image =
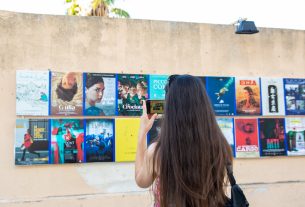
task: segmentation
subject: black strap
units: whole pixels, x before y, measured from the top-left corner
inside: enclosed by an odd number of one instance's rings
[[[233,174],[233,169],[232,165],[228,165],[226,166],[227,172],[227,176],[228,174],[229,181],[231,185],[232,186],[236,185],[236,181]]]

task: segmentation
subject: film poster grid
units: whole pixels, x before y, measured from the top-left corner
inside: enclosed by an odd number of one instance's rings
[[[72,72],[64,73],[44,71],[30,71],[21,70],[16,73],[16,114],[26,116],[66,116],[71,119],[16,119],[15,160],[16,165],[53,164],[91,162],[118,162],[131,161],[135,160],[137,133],[139,118],[125,118],[107,119],[107,117],[95,119],[73,119],[72,116],[141,116],[141,100],[151,99],[164,100],[165,96],[164,88],[168,80],[168,75],[153,75],[82,73]],[[268,116],[305,115],[305,79],[260,78],[208,77],[199,77],[205,85],[216,115],[221,116],[244,116],[248,115],[255,116],[259,115]],[[231,147],[235,157],[239,158],[288,155],[292,156],[305,155],[305,122],[303,117],[269,118],[236,118],[217,118],[218,124]],[[160,120],[157,120],[150,132],[147,139],[148,145],[158,138],[161,129]]]
[[[15,155],[15,165],[49,164],[80,163],[87,162],[127,162],[135,160],[135,156],[140,122],[140,118],[122,118],[108,119],[17,119],[16,124]],[[217,118],[217,122],[225,137],[232,149],[233,154],[237,158],[250,158],[270,156],[298,156],[305,155],[305,118],[300,118]],[[161,119],[157,119],[154,124],[148,135],[147,140],[148,145],[157,140],[159,137],[161,129]]]

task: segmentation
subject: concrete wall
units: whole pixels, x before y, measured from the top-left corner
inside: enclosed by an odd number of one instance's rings
[[[0,206],[26,207],[52,206],[110,206],[143,207],[152,205],[152,198],[150,192],[137,188],[134,179],[134,163],[103,163],[55,165],[22,167],[14,165],[15,90],[15,69],[35,69],[61,71],[73,71],[158,74],[189,73],[195,75],[267,76],[272,77],[305,77],[305,31],[259,28],[260,33],[253,35],[236,35],[232,26],[154,21],[107,19],[91,17],[75,17],[23,14],[0,11],[0,90],[1,96],[0,140]],[[298,207],[305,206],[305,157],[275,157],[277,158],[236,159],[234,168],[237,180],[242,186],[252,206],[275,206],[279,207],[290,206]]]

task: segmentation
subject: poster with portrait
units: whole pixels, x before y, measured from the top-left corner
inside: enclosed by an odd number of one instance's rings
[[[221,116],[233,116],[235,113],[235,98],[234,100],[235,94],[235,82],[234,77],[207,77],[206,80],[206,86],[207,92],[214,110],[215,114]]]
[[[260,98],[260,87],[259,78],[246,78],[236,77],[235,79],[236,99],[236,114],[239,115],[260,115],[261,113]]]
[[[160,136],[161,130],[161,123],[162,119],[161,118],[157,118],[156,120],[155,118],[153,125],[148,134],[147,139],[147,146],[148,146],[152,143],[156,141]]]
[[[75,163],[79,163],[84,162],[84,125],[83,120],[77,119],[51,119],[51,141],[50,145],[51,149],[50,150],[50,163],[52,164]]]
[[[115,158],[116,162],[124,162],[135,161],[136,152],[137,148],[138,137],[138,133],[140,125],[140,118],[119,118],[115,119]]]
[[[85,106],[84,107],[84,115],[91,116],[116,116],[116,74],[88,73],[84,73],[85,100],[84,101]]]
[[[16,115],[39,116],[47,116],[49,112],[49,79],[50,71],[39,71],[21,70],[17,70],[16,73]]]
[[[48,126],[49,126],[47,119],[16,119],[15,143],[15,165],[29,165],[44,164],[48,164],[49,160],[49,152],[48,148],[49,142]]]
[[[262,114],[266,116],[270,116],[285,115],[284,100],[283,78],[261,78],[261,89],[262,109]]]
[[[115,138],[114,129],[114,119],[87,119],[86,122],[85,146],[86,158],[86,162],[110,162],[114,161],[114,136]]]
[[[83,115],[83,78],[82,73],[78,72],[52,72],[51,75],[51,115],[72,116]]]
[[[235,152],[234,135],[234,125],[233,118],[216,118],[217,123],[226,139],[231,147],[233,156],[235,156]]]
[[[287,78],[285,79],[284,80],[285,96],[286,114],[287,115],[305,115],[305,79],[292,79]]]
[[[286,118],[285,121],[286,134],[287,144],[287,152],[288,156],[296,156],[305,155],[305,118],[296,117],[294,118]]]
[[[132,74],[120,74],[119,73],[117,82],[118,94],[118,99],[117,97],[118,105],[118,115],[123,116],[141,116],[142,114],[142,100],[146,100],[148,97],[148,76],[146,75]]]
[[[235,119],[234,128],[235,126],[235,141],[236,148],[235,150],[237,159],[238,158],[250,158],[259,157],[259,153],[258,134],[258,128],[257,119],[256,119],[250,118],[252,119]]]
[[[165,87],[167,83],[168,75],[149,75],[149,98],[153,100],[165,100]]]
[[[260,118],[259,121],[259,131],[260,151],[260,155],[263,156],[277,156],[286,155],[286,149],[284,123],[284,118]]]

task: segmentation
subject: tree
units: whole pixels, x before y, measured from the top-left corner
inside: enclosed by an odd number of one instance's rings
[[[87,13],[84,15],[93,16],[111,17],[128,18],[131,16],[124,10],[119,8],[115,8],[114,5],[115,0],[92,0],[90,10],[91,11]],[[77,0],[66,0],[66,4],[71,4],[67,10],[67,14],[69,15],[80,16],[84,14],[84,10],[82,6],[81,7]]]

